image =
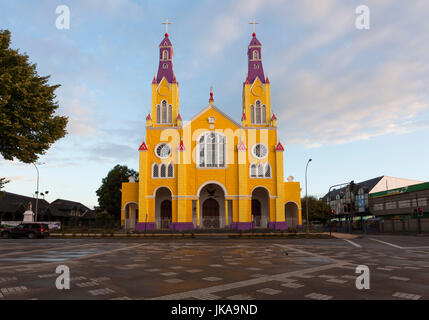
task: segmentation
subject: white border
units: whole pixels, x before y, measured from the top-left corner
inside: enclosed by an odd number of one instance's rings
[[[155,146],[154,151],[155,155],[160,159],[164,160],[170,158],[172,154],[172,150],[173,150],[171,146],[167,143],[165,142],[161,142],[159,143]],[[157,152],[157,148],[161,145],[164,144],[165,144],[169,146],[170,150],[170,154],[166,157],[163,158],[163,157],[158,156]]]
[[[265,159],[268,155],[269,151],[268,146],[266,144],[262,143],[259,142],[259,143],[254,144],[251,149],[252,156],[257,159],[262,160],[260,159]],[[262,157],[257,157],[254,151],[257,145],[263,145],[266,149],[266,155]]]

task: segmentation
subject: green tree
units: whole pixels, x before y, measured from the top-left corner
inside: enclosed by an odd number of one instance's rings
[[[101,211],[105,211],[116,219],[120,219],[121,213],[121,188],[123,182],[128,182],[128,177],[133,176],[138,180],[138,174],[134,169],[130,169],[126,166],[117,165],[109,171],[106,177],[102,179],[102,183],[100,187],[96,192],[98,198],[99,208]]]
[[[308,209],[309,220],[312,221],[320,221],[325,224],[327,220],[329,220],[330,213],[330,209],[328,204],[324,201],[322,200],[318,200],[316,197],[312,196],[308,196],[308,203],[309,211]],[[301,198],[302,210],[302,214],[303,218],[305,218],[306,212],[306,197]]]
[[[9,182],[9,180],[7,180],[4,178],[0,178],[0,200],[4,194],[2,191],[3,188],[5,184]]]
[[[31,163],[37,160],[40,155],[44,154],[51,145],[66,134],[67,117],[55,115],[58,105],[54,91],[61,85],[48,85],[49,76],[38,76],[35,64],[30,63],[28,56],[10,48],[10,32],[6,30],[0,30],[0,153],[7,160],[17,159],[25,163]]]

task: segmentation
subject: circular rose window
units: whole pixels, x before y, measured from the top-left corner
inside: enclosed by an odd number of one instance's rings
[[[262,144],[256,144],[252,149],[253,156],[259,159],[265,158],[266,157],[268,153],[268,149],[266,145]]]
[[[169,157],[171,153],[171,147],[166,143],[161,143],[155,148],[155,152],[158,157],[164,159]]]

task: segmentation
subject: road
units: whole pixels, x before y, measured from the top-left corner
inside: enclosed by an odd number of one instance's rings
[[[114,300],[143,299],[219,299],[242,300],[265,299],[308,299],[312,300],[349,299],[384,299],[413,300],[429,298],[429,237],[399,236],[366,236],[354,240],[332,239],[230,239],[225,238],[191,239],[43,239],[36,240],[20,239],[0,239],[0,300],[17,299],[108,299]],[[370,271],[370,289],[357,290],[355,283],[357,265],[367,265]],[[55,285],[58,276],[55,272],[58,265],[66,265],[70,271],[70,290],[58,290]]]

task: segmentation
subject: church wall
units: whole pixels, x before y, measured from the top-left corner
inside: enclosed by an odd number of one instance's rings
[[[285,198],[284,200],[285,204],[290,201],[294,202],[298,205],[299,211],[299,219],[298,225],[302,225],[301,201],[301,192],[300,183],[298,182],[285,182],[284,185],[284,190]]]

